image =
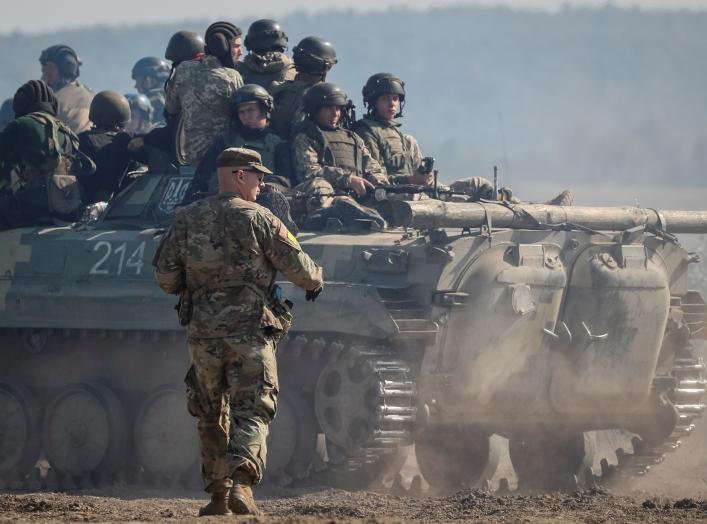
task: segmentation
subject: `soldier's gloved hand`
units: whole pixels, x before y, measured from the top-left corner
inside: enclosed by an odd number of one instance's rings
[[[306,293],[306,301],[309,301],[314,302],[318,297],[321,293],[323,289],[323,285],[313,290],[307,290]]]

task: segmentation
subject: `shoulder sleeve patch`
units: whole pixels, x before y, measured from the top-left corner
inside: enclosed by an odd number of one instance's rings
[[[278,238],[283,242],[297,250],[297,251],[301,251],[301,247],[295,236],[293,235],[283,223],[280,223],[278,234]]]

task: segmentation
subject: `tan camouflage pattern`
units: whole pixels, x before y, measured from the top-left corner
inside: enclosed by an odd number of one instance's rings
[[[243,85],[243,80],[236,70],[224,67],[215,56],[206,55],[201,59],[182,62],[177,68],[167,91],[165,101],[165,110],[169,113],[175,115],[181,112],[184,120],[184,132],[185,156],[188,163],[195,166],[207,151],[214,140],[228,129],[230,118],[229,114],[230,102],[236,90]]]
[[[369,116],[366,116],[356,124],[355,131],[363,140],[370,152],[372,157],[379,162],[385,174],[390,178],[393,183],[408,183],[405,179],[419,171],[421,172],[423,167],[423,155],[416,139],[410,135],[402,133],[400,129],[401,124],[396,121],[382,121]]]
[[[292,316],[285,320],[275,314],[268,297],[278,271],[297,286],[311,291],[322,285],[322,269],[304,253],[296,239],[272,213],[255,203],[248,202],[232,193],[222,193],[198,201],[177,210],[172,228],[161,244],[155,263],[155,279],[166,293],[178,293],[185,287],[192,292],[193,308],[191,321],[187,328],[188,344],[199,390],[203,396],[200,403],[206,409],[191,411],[198,419],[203,478],[207,491],[229,485],[234,471],[243,466],[257,483],[261,480],[265,465],[268,425],[276,413],[278,384],[275,356],[275,343],[288,327]]]
[[[91,123],[89,117],[89,109],[94,96],[93,92],[76,79],[66,84],[55,92],[58,102],[58,110],[57,117],[63,122],[76,134],[78,134],[91,128]]]
[[[299,132],[294,136],[291,147],[295,174],[297,180],[304,182],[317,177],[325,179],[335,190],[345,190],[350,188],[351,180],[355,173],[345,171],[344,169],[320,163],[320,158],[324,158],[319,144],[305,133]],[[363,163],[362,167],[365,178],[374,184],[388,184],[388,179],[380,165],[372,156],[361,138],[353,134],[355,140],[362,153]]]
[[[277,51],[271,51],[263,54],[259,54],[251,52],[246,55],[243,61],[236,64],[236,69],[241,75],[245,84],[256,84],[261,86],[270,92],[280,83],[290,80],[294,80],[296,74],[296,70],[293,62],[288,56],[281,52]]]
[[[322,208],[328,208],[333,204],[335,197],[335,191],[332,185],[325,179],[321,177],[314,177],[296,186],[293,190],[294,195],[292,208],[291,212],[294,217],[300,217],[311,213]]]
[[[261,334],[266,327],[278,333],[284,327],[272,311],[267,299],[278,270],[295,285],[311,291],[322,285],[322,269],[296,245],[287,242],[286,226],[269,211],[256,203],[248,202],[231,193],[222,193],[195,202],[176,211],[175,220],[162,246],[156,265],[156,281],[166,293],[178,293],[184,284],[192,293],[193,306],[192,319],[187,329],[189,337],[216,338]],[[229,282],[249,282],[254,288],[239,285],[227,288]]]
[[[267,447],[268,426],[275,416],[277,406],[278,384],[275,348],[272,339],[260,336],[247,336],[213,339],[188,338],[188,347],[196,372],[196,378],[205,398],[201,401],[209,408],[198,417],[197,427],[200,440],[200,450],[202,465],[202,478],[207,492],[224,485],[224,479],[232,478],[238,468],[248,472],[255,483],[259,483],[265,470]]]

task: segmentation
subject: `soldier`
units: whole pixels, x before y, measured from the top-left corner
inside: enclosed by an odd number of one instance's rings
[[[165,111],[173,117],[180,113],[183,123],[184,160],[191,165],[196,166],[208,149],[215,138],[225,132],[229,124],[229,109],[231,100],[235,93],[243,84],[240,74],[234,70],[232,48],[240,38],[241,30],[227,22],[216,22],[207,29],[205,37],[206,45],[206,53],[202,58],[183,62],[177,67],[166,96]]]
[[[92,159],[97,167],[94,174],[78,177],[84,192],[84,202],[88,204],[106,201],[118,190],[121,182],[131,163],[131,156],[128,150],[128,145],[132,136],[124,130],[131,119],[131,110],[128,100],[120,94],[114,91],[103,91],[96,94],[91,104],[89,116],[93,125],[92,129],[79,134],[80,149]]]
[[[305,118],[303,108],[305,94],[311,86],[325,81],[328,71],[337,63],[336,52],[332,44],[316,36],[311,36],[303,39],[293,50],[293,58],[297,73],[294,80],[289,80],[273,88],[273,96],[275,104],[272,116],[271,127],[284,139],[288,139],[293,128]]]
[[[2,131],[10,122],[14,120],[14,112],[12,108],[12,98],[5,100],[0,107],[0,131]]]
[[[368,113],[354,125],[354,130],[364,141],[372,156],[379,162],[392,183],[404,184],[427,185],[432,183],[432,160],[424,158],[414,137],[401,132],[400,124],[396,119],[402,117],[405,100],[405,84],[401,79],[389,73],[379,73],[370,77],[363,88],[363,100]]]
[[[317,220],[305,224],[310,229],[321,227],[318,211],[335,203],[348,218],[371,218],[382,225],[377,213],[357,206],[351,198],[336,193],[352,191],[361,200],[378,184],[387,184],[388,180],[377,161],[373,159],[361,138],[341,125],[349,107],[349,99],[342,89],[331,83],[321,83],[310,88],[305,97],[304,107],[307,118],[297,126],[293,132],[292,152],[295,175],[299,184],[294,190],[304,196],[304,211],[300,206],[295,212],[298,217],[303,210],[309,219],[317,215]]]
[[[75,133],[79,133],[90,128],[90,122],[88,116],[90,104],[94,93],[81,83],[78,79],[80,73],[79,69],[82,64],[76,53],[71,47],[62,44],[52,46],[42,51],[39,59],[42,73],[41,78],[55,93],[59,106],[57,117],[68,126]]]
[[[144,57],[137,61],[133,67],[132,72],[132,77],[135,81],[135,88],[137,92],[146,96],[149,100],[153,108],[152,124],[156,126],[164,123],[165,84],[170,75],[170,67],[165,60],[155,57]]]
[[[154,109],[148,98],[144,94],[129,93],[124,96],[129,103],[130,113],[130,120],[127,126],[128,132],[132,135],[145,135],[153,129],[153,117]]]
[[[73,132],[57,118],[58,101],[50,87],[42,81],[32,80],[19,88],[13,99],[13,108],[16,118],[0,134],[0,178],[11,186],[9,191],[4,191],[0,199],[0,229],[35,223],[50,223],[55,218],[72,222],[78,218],[81,205],[81,198],[77,176],[93,172],[95,168],[91,160],[79,151],[79,140]]]
[[[276,412],[278,386],[275,347],[291,323],[290,303],[280,299],[275,280],[277,272],[306,291],[306,299],[314,301],[322,290],[322,270],[302,250],[297,241],[280,220],[255,202],[262,185],[262,177],[271,172],[261,164],[258,153],[246,149],[232,148],[224,151],[217,160],[220,193],[176,210],[175,222],[155,257],[156,281],[166,293],[182,293],[182,311],[187,296],[191,295],[191,314],[181,311],[181,321],[188,321],[187,333],[188,347],[193,364],[187,377],[189,412],[198,419],[203,481],[212,501],[200,510],[199,515],[259,514],[250,487],[261,480],[265,464],[268,427]]]
[[[278,22],[268,19],[261,19],[252,23],[245,38],[245,46],[249,52],[242,62],[237,62],[236,67],[242,76],[245,83],[250,84],[257,84],[270,91],[278,84],[285,81],[294,79],[296,72],[291,59],[284,54],[288,41],[287,35],[283,32]]]
[[[273,105],[272,96],[262,87],[255,84],[247,84],[238,90],[234,97],[231,112],[231,126],[225,134],[216,139],[197,167],[195,175],[185,196],[184,203],[190,203],[200,195],[204,195],[214,191],[216,187],[216,159],[224,149],[233,147],[252,149],[260,154],[264,165],[276,174],[266,176],[266,183],[258,198],[258,203],[267,208],[283,221],[290,231],[297,232],[297,227],[291,217],[288,201],[279,191],[291,188],[289,145],[272,132],[269,126],[269,120]]]

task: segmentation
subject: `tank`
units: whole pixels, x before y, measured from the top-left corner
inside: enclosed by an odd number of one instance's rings
[[[688,436],[705,407],[705,367],[692,345],[706,336],[707,307],[699,293],[687,289],[687,267],[698,260],[681,247],[673,233],[707,232],[706,212],[663,212],[633,208],[582,208],[420,201],[393,204],[398,227],[372,233],[364,221],[354,233],[330,222],[328,231],[299,234],[300,245],[325,268],[325,291],[314,304],[304,301],[304,292],[282,281],[283,293],[294,302],[295,323],[277,353],[281,387],[278,412],[269,439],[267,481],[282,484],[314,482],[355,487],[378,481],[400,470],[411,443],[423,478],[436,490],[478,484],[492,477],[499,458],[490,436],[505,436],[519,484],[552,489],[583,478],[643,474]],[[198,448],[194,421],[186,412],[183,377],[189,364],[184,337],[174,310],[176,297],[163,294],[153,282],[151,259],[190,181],[189,175],[142,175],[115,198],[99,220],[84,224],[16,229],[0,232],[0,345],[0,480],[9,487],[80,487],[119,482],[170,485],[198,483]],[[613,439],[619,433],[628,443],[610,458],[595,456],[597,438]]]

